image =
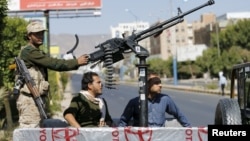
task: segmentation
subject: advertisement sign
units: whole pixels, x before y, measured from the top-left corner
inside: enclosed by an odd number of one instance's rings
[[[88,9],[88,10],[93,9],[101,9],[101,0],[8,0],[8,5],[9,11],[30,11],[49,10],[63,10]]]

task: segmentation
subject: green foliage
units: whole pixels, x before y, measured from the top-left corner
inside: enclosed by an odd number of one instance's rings
[[[6,41],[5,34],[5,32],[4,34],[6,28],[5,28],[8,24],[8,22],[6,20],[7,12],[8,8],[7,3],[9,1],[5,0],[1,0],[0,3],[0,50],[1,54],[0,59],[0,88],[1,86],[0,95],[1,95],[0,102],[1,107],[0,110],[2,109],[4,105],[3,105],[6,95],[7,95],[6,88],[8,88],[8,84],[6,87],[6,80],[4,76],[6,75],[6,62],[7,58],[4,53],[5,53],[4,50],[6,50],[4,45],[3,42]],[[3,141],[7,141],[12,140],[12,131],[5,131],[3,136],[0,137],[0,140]],[[5,86],[4,84],[5,82]],[[1,120],[0,122],[2,122]]]
[[[1,50],[3,47],[2,43],[4,39],[3,34],[4,36],[3,31],[4,30],[6,23],[5,25],[5,20],[4,20],[7,15],[7,1],[5,0],[1,0],[0,3],[0,28],[1,26],[0,31],[0,51],[2,54],[2,50]],[[2,77],[3,74],[1,73],[2,71],[1,65],[0,63],[0,80],[3,80]],[[3,86],[3,83],[0,81],[0,86]],[[1,57],[0,59],[1,61]]]
[[[219,46],[217,46],[217,34],[211,34],[212,38],[211,43],[212,45],[208,50],[204,51],[203,56],[198,58],[196,62],[202,69],[202,71],[207,72],[208,72],[214,77],[218,77],[218,71],[222,71],[228,76],[230,75],[232,66],[240,63],[249,61],[250,39],[250,20],[240,20],[235,24],[233,24],[233,21],[229,21],[229,25],[224,29],[219,32]]]
[[[47,100],[47,105],[49,105],[48,109],[51,114],[53,114],[57,111],[60,111],[61,109],[60,100],[61,102],[62,97],[60,93],[59,94],[60,90],[58,84],[58,79],[59,79],[56,71],[49,70],[48,73],[49,73],[49,77],[50,89],[49,94],[50,98],[48,102]]]
[[[65,72],[61,72],[60,75],[61,76],[60,79],[62,83],[63,90],[65,90],[66,86],[66,85],[68,82],[69,77],[69,73]]]
[[[212,77],[218,77],[218,72],[223,71],[226,77],[230,77],[232,67],[237,64],[244,62],[250,61],[250,51],[249,53],[250,47],[250,20],[241,20],[234,24],[230,24],[223,30],[219,31],[219,49],[217,43],[217,34],[212,34],[212,41],[211,39],[212,46],[203,52],[203,55],[197,58],[198,59],[194,62],[189,61],[185,62],[178,62],[177,66],[178,76],[181,78],[188,78],[193,77],[202,76],[202,73],[208,73]],[[149,69],[153,70],[161,75],[166,75],[171,77],[173,72],[172,63],[172,57],[166,61],[157,58],[155,59],[151,59],[146,62],[150,64]]]
[[[217,59],[218,61],[218,54],[216,48],[208,48],[208,49],[204,51],[202,56],[198,57],[196,60],[196,64],[202,68],[200,69],[204,72],[212,73],[213,71],[214,63]]]
[[[201,68],[196,64],[192,61],[188,61],[184,62],[178,63],[179,67],[178,68],[178,74],[180,78],[187,78],[185,79],[196,78],[202,76]]]
[[[202,68],[202,72],[208,72],[214,77],[218,77],[218,73],[221,71],[223,71],[226,76],[230,76],[231,70],[233,66],[233,65],[238,64],[243,62],[243,60],[248,60],[250,53],[249,51],[238,46],[233,46],[227,50],[225,50],[220,54],[222,55],[218,55],[217,48],[215,47],[211,47],[206,50],[203,52],[203,56],[197,58],[196,62],[195,63]]]
[[[232,46],[229,50],[225,51],[223,51],[221,59],[221,62],[223,62],[224,68],[228,70],[231,69],[232,65],[233,64],[237,64],[245,62],[250,54],[250,52],[246,49],[242,48],[238,46]]]
[[[147,62],[149,65],[148,69],[153,71],[157,73],[162,76],[165,75],[170,76],[172,75],[170,67],[172,62],[171,62],[164,60],[163,60],[159,58],[154,58],[147,61]]]
[[[1,29],[3,26],[2,25],[2,21],[1,23],[2,19],[4,19],[7,15],[7,11],[8,9],[7,4],[7,0],[1,0],[0,3],[0,25]]]
[[[204,86],[208,89],[217,89],[218,88],[218,84],[216,83],[209,83]]]
[[[13,82],[14,78],[14,74],[13,70],[9,70],[8,66],[14,63],[14,56],[15,58],[18,54],[20,50],[21,45],[22,45],[26,44],[26,40],[25,42],[24,37],[26,30],[25,28],[27,24],[25,20],[20,18],[11,18],[7,17],[4,19],[5,27],[2,32],[3,33],[1,36],[4,40],[3,39],[0,43],[1,48],[0,49],[1,54],[0,59],[0,76],[2,81],[0,82],[0,86],[4,86],[9,89],[13,87],[14,83]]]
[[[226,27],[225,30],[220,31],[219,36],[220,49],[222,50],[226,50],[232,47],[233,46],[239,46],[246,49],[250,50],[250,20],[248,19],[243,19],[245,20],[240,20],[236,23],[238,24],[232,24]],[[213,46],[216,46],[216,40],[217,42],[216,36],[217,36],[216,34],[212,34],[212,41],[211,41]]]

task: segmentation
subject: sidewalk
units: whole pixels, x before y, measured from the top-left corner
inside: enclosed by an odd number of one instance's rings
[[[202,87],[190,86],[176,85],[177,86],[173,85],[165,85],[167,84],[163,85],[164,88],[173,89],[188,91],[199,92],[201,92],[213,94],[221,94],[221,91],[218,89],[209,89]],[[230,91],[226,90],[225,89],[225,94],[228,95],[230,94]]]
[[[217,89],[210,89],[200,86],[194,86],[180,85],[168,84],[162,83],[162,87],[165,88],[170,89],[183,90],[185,91],[200,92],[214,94],[221,95],[221,92],[219,88]],[[118,83],[123,83],[131,85],[135,85],[139,83],[138,82],[126,81],[122,81]],[[229,90],[225,90],[225,95],[230,95],[230,91]]]

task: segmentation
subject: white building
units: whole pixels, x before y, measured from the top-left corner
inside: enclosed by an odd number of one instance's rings
[[[150,26],[148,22],[134,22],[132,23],[121,23],[116,27],[111,27],[111,37],[114,38],[123,38],[123,36],[127,37],[132,35],[134,31],[135,34],[140,32],[149,28],[149,26]],[[136,57],[135,59],[135,55],[133,52],[131,53],[124,54],[124,59],[114,64],[114,67],[119,69],[120,75],[120,79],[123,80],[124,74],[127,71],[131,71],[130,73],[130,77],[133,78],[134,78],[137,70],[135,67],[136,67],[134,64]],[[149,38],[146,38],[138,42],[138,44],[146,49],[150,52],[150,42]]]
[[[196,57],[202,56],[203,52],[203,51],[207,49],[207,46],[204,44],[200,44],[202,45],[191,45],[178,47],[177,52],[177,60],[178,62],[189,61],[187,60],[192,61],[194,61],[198,58]]]
[[[241,19],[250,19],[250,12],[230,12],[228,13],[227,13],[217,17],[216,20],[218,21],[222,21],[236,19],[236,20]]]
[[[219,27],[222,28],[226,27],[229,24],[235,24],[238,20],[245,19],[250,19],[250,12],[229,12],[217,17],[216,20],[219,24]]]

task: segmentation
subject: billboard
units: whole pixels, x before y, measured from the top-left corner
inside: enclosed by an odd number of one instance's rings
[[[9,12],[14,11],[35,11],[54,10],[72,10],[79,9],[84,10],[84,9],[88,10],[95,9],[101,9],[101,0],[8,0],[8,6]]]

